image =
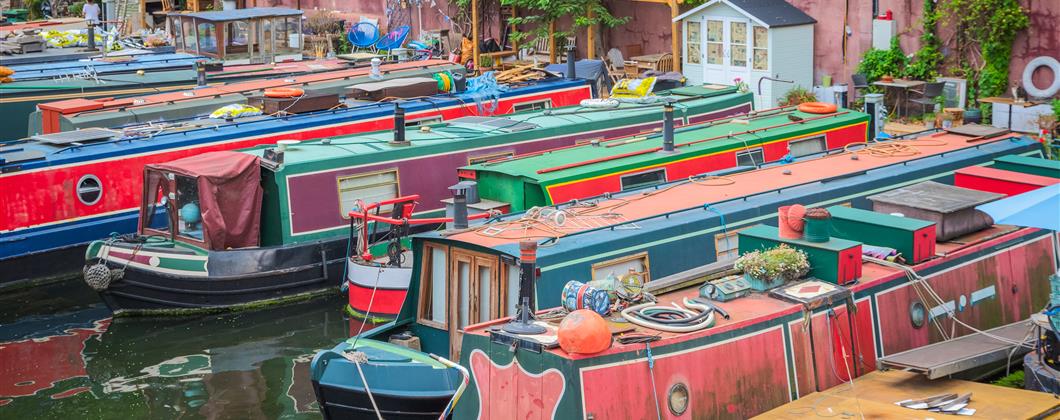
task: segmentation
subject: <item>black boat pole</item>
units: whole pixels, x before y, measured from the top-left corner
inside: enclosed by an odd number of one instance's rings
[[[507,324],[503,327],[503,331],[514,334],[530,335],[543,333],[547,331],[545,327],[531,323],[531,311],[534,306],[533,299],[533,290],[536,278],[536,252],[538,244],[534,241],[520,241],[520,278],[519,305],[517,309],[517,315]]]

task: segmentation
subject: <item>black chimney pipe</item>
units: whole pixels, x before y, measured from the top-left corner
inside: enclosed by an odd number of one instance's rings
[[[405,112],[399,103],[395,102],[393,136],[391,144],[396,145],[407,145],[406,134]]]
[[[520,241],[520,283],[518,312],[507,325],[503,327],[503,331],[514,334],[540,334],[546,331],[544,327],[531,323],[531,317],[534,305],[533,293],[536,276],[536,257],[537,243],[533,241]]]
[[[197,81],[197,86],[202,87],[207,86],[206,64],[206,60],[195,60],[195,66]]]
[[[466,189],[462,184],[457,184],[449,188],[453,191],[454,196],[453,203],[453,229],[465,229],[469,227],[468,216]]]
[[[572,44],[566,46],[567,64],[566,78],[571,80],[576,79],[576,65],[575,67],[576,53],[575,46]]]
[[[675,151],[674,140],[674,115],[673,117],[674,107],[672,102],[667,102],[664,106],[663,144],[663,152],[667,153],[671,153]]]

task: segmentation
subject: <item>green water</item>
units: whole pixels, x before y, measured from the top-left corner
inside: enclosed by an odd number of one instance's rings
[[[49,418],[72,419],[204,418],[217,419],[320,419],[308,371],[314,352],[334,345],[360,326],[343,315],[344,298],[338,294],[313,301],[253,312],[174,319],[120,319],[112,322],[110,312],[81,281],[73,281],[0,295],[0,419],[28,419]]]

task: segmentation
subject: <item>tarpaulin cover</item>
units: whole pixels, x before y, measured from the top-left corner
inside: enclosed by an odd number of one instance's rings
[[[260,227],[260,212],[263,190],[260,184],[260,173],[259,158],[249,154],[227,151],[210,152],[165,163],[149,165],[145,181],[149,189],[153,183],[150,169],[165,171],[194,178],[198,186],[199,204],[204,231],[204,239],[210,250],[219,250],[255,246],[259,245]]]

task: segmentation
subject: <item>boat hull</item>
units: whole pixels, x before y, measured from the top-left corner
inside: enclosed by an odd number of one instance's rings
[[[412,271],[411,267],[389,267],[374,265],[368,265],[358,261],[351,261],[348,267],[347,274],[349,307],[357,314],[367,318],[393,318],[400,312],[411,279]]]

